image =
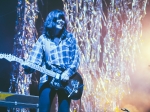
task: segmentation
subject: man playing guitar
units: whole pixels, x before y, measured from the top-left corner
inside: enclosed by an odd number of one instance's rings
[[[67,31],[67,25],[64,12],[60,10],[52,10],[48,15],[44,24],[44,28],[43,33],[38,39],[30,53],[28,59],[26,60],[28,63],[32,63],[43,67],[56,73],[58,74],[53,78],[50,77],[46,74],[41,74],[39,86],[39,111],[42,112],[49,112],[51,107],[52,102],[55,95],[56,93],[58,96],[58,104],[59,104],[58,108],[58,112],[69,112],[71,98],[69,97],[72,94],[72,91],[69,96],[66,93],[66,92],[60,89],[59,88],[59,87],[67,82],[76,72],[79,66],[79,55],[78,46],[76,40],[73,35],[73,34]],[[29,74],[30,73],[34,72],[34,70],[26,64],[23,65],[25,73]],[[71,83],[76,83],[75,85],[79,86],[78,85],[79,81],[71,81]],[[67,90],[70,91],[70,87],[66,87]],[[79,92],[75,90],[74,90],[73,92]]]

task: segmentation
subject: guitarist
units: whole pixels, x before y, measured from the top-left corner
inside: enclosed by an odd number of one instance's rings
[[[66,30],[67,28],[67,23],[66,21],[64,12],[60,10],[52,10],[48,15],[44,24],[44,28],[43,33],[38,39],[30,53],[28,59],[25,61],[30,62],[39,65],[46,68],[47,69],[55,71],[53,72],[62,73],[59,77],[60,80],[65,82],[66,81],[77,71],[79,64],[79,55],[78,46],[75,38],[72,33],[71,33]],[[49,78],[46,74],[42,74],[40,78],[39,89],[39,112],[49,112],[51,107],[52,102],[55,95],[56,93],[58,96],[58,104],[59,104],[58,108],[58,112],[69,112],[71,98],[68,98],[67,94],[63,91],[54,87],[50,86]],[[34,70],[30,68],[25,64],[23,66],[25,73],[29,74],[30,73],[34,72]],[[59,72],[62,70],[64,72]]]

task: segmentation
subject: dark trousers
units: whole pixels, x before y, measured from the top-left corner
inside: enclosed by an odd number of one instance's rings
[[[58,104],[59,104],[58,108],[58,112],[69,112],[70,106],[70,101],[72,100],[70,100],[65,92],[66,91],[60,90],[56,90],[53,88],[51,88],[48,82],[42,84],[41,82],[39,85],[39,112],[50,112],[51,107],[53,99],[54,99],[56,92],[58,96]]]

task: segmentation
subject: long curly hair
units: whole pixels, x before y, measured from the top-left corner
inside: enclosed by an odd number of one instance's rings
[[[58,9],[52,11],[47,15],[46,20],[44,24],[44,28],[43,33],[44,34],[48,37],[51,38],[52,36],[53,29],[56,25],[56,21],[57,19],[61,19],[65,21],[65,22],[64,26],[60,33],[60,35],[64,34],[62,33],[66,31],[67,27],[67,22],[65,17],[65,13],[62,11]]]

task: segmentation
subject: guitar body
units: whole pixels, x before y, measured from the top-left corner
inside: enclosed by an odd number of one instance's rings
[[[49,82],[51,87],[55,89],[60,89],[64,91],[65,91],[69,98],[73,100],[77,100],[81,98],[83,91],[83,81],[81,75],[77,72],[73,75],[72,75],[68,81],[62,81],[62,80],[51,77],[49,77]]]

